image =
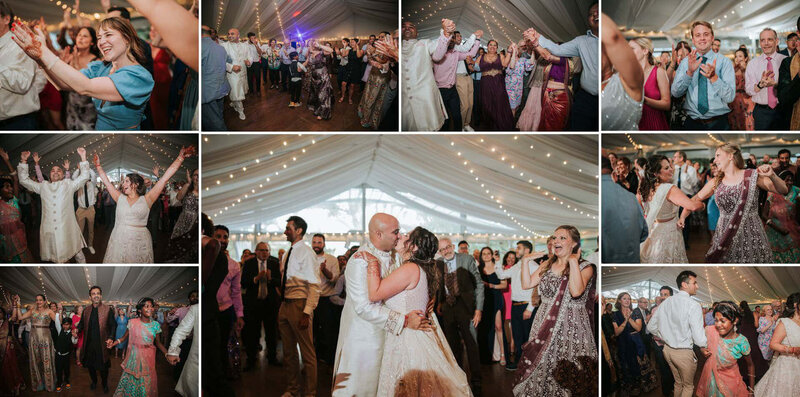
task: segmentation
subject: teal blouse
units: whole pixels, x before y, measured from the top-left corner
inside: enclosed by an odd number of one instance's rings
[[[109,77],[112,81],[123,100],[119,102],[104,101],[96,98],[92,98],[98,114],[96,130],[139,130],[141,122],[144,118],[144,113],[154,85],[154,81],[150,73],[143,67],[139,65],[124,66],[110,75],[109,73],[113,65],[102,61],[93,61],[88,64],[87,68],[80,70],[87,78]]]

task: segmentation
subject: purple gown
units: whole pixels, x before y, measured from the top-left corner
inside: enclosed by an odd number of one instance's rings
[[[482,73],[480,91],[480,101],[484,119],[488,121],[491,130],[498,131],[514,131],[514,117],[512,113],[507,92],[505,86],[505,82],[503,73],[503,69],[499,54],[493,63],[486,62],[486,55],[482,55],[480,62],[480,69]],[[487,75],[486,73],[495,70],[501,72],[494,75]]]

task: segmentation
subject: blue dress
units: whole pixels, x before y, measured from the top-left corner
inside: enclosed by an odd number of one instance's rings
[[[93,61],[88,64],[87,68],[80,70],[87,78],[108,77],[112,80],[123,100],[119,102],[104,101],[96,98],[92,99],[97,112],[96,130],[140,130],[140,124],[144,118],[144,113],[154,85],[154,81],[151,74],[143,67],[139,65],[126,66],[121,68],[112,74],[108,74],[113,66],[111,63],[106,64],[102,61]]]
[[[117,324],[115,339],[119,339],[123,337],[127,328],[128,320],[127,316],[120,317],[115,315],[115,319]],[[127,338],[126,341],[116,346],[116,349],[125,350],[127,346]]]
[[[715,195],[712,195],[708,202],[707,206],[708,224],[708,230],[715,231],[717,226],[718,221],[720,214],[719,209],[716,203],[715,199]]]

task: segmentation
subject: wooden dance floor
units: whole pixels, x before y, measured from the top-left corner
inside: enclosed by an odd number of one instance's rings
[[[332,83],[334,87],[334,99],[331,120],[317,120],[313,113],[305,105],[308,96],[303,92],[301,99],[302,106],[294,108],[288,107],[290,97],[289,92],[282,92],[278,89],[268,89],[269,85],[262,82],[261,91],[257,94],[249,93],[244,102],[245,120],[240,120],[238,114],[230,105],[230,101],[226,99],[223,117],[227,127],[231,131],[370,131],[361,127],[357,111],[362,92],[358,85],[353,95],[353,105],[349,104],[346,96],[343,103],[338,103],[338,99],[341,94],[340,87],[336,82],[336,76],[332,76]]]
[[[286,371],[284,367],[268,366],[264,350],[259,355],[257,368],[242,374],[240,379],[229,382],[233,387],[237,397],[278,397],[283,394],[287,385]],[[515,372],[507,370],[498,364],[482,365],[482,388],[483,396],[491,397],[512,396],[512,383]],[[318,361],[317,370],[317,395],[321,397],[331,396],[332,370],[333,366]],[[279,340],[278,347],[278,358],[282,359],[282,344]]]
[[[104,395],[99,375],[97,388],[92,392],[90,389],[91,380],[87,369],[76,366],[74,353],[70,358],[71,366],[70,372],[71,390],[63,390],[57,395],[66,397],[73,396],[112,396],[116,388],[122,372],[121,366],[122,358],[115,358],[112,353],[108,379],[109,393]],[[156,355],[156,364],[157,382],[159,395],[163,397],[180,396],[174,389],[177,383],[173,376],[173,367],[164,358],[159,351]],[[27,358],[19,361],[20,369],[25,380],[26,390],[22,391],[21,396],[33,396],[50,395],[42,392],[30,392],[30,372]]]

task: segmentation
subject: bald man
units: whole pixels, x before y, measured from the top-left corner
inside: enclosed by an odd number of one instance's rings
[[[241,42],[238,29],[232,28],[228,30],[228,41],[221,44],[225,50],[229,58],[226,64],[227,77],[230,87],[229,97],[231,102],[231,106],[237,111],[241,120],[245,120],[245,116],[243,108],[243,101],[248,91],[247,72],[247,65],[249,62],[249,44]]]
[[[336,353],[336,360],[333,370],[335,387],[331,395],[344,397],[359,396],[373,396],[377,394],[379,377],[386,331],[399,335],[405,328],[430,330],[430,322],[421,311],[413,311],[406,314],[393,311],[382,303],[371,303],[368,297],[367,280],[367,261],[356,252],[348,261],[344,272],[347,295],[342,314]],[[359,252],[363,251],[374,256],[381,262],[381,278],[386,277],[390,271],[391,253],[400,236],[399,223],[395,217],[384,213],[377,213],[369,221],[369,241],[359,248]]]

